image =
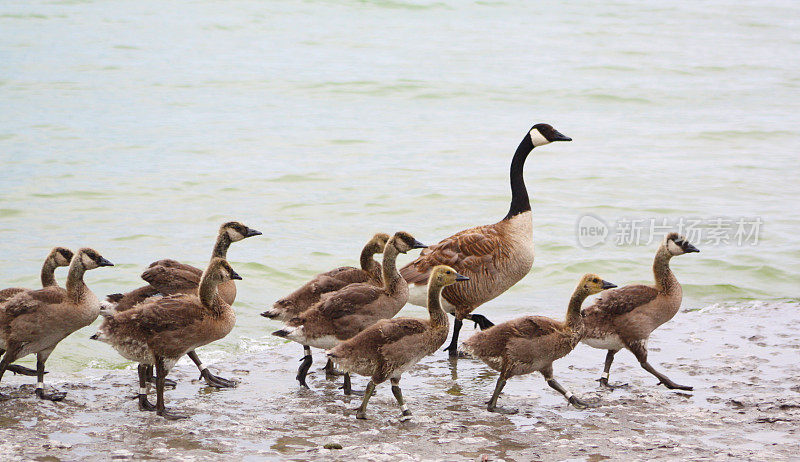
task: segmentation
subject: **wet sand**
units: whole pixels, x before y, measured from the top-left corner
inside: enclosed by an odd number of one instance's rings
[[[509,416],[488,413],[484,407],[497,376],[478,361],[465,359],[450,363],[443,352],[427,359],[402,379],[403,392],[415,419],[409,422],[398,422],[399,411],[387,383],[380,385],[368,408],[369,421],[356,421],[354,409],[360,404],[360,397],[345,398],[337,388],[342,380],[328,381],[321,371],[323,354],[317,351],[308,390],[300,389],[293,379],[302,349],[293,343],[272,346],[211,365],[224,376],[242,379],[237,389],[219,391],[202,386],[193,365],[181,362],[170,376],[180,382],[176,390],[167,392],[167,406],[192,418],[174,423],[137,409],[134,394],[135,370],[87,370],[74,374],[50,373],[45,382],[69,393],[61,403],[42,402],[33,396],[33,378],[7,375],[1,389],[15,398],[0,404],[0,452],[3,460],[62,460],[155,459],[214,460],[232,456],[249,460],[325,460],[340,459],[383,460],[623,460],[677,459],[796,460],[800,451],[800,306],[796,302],[713,305],[702,310],[682,312],[655,333],[650,342],[650,362],[678,383],[695,386],[694,392],[675,392],[656,385],[656,380],[640,368],[629,352],[619,352],[611,373],[611,383],[627,382],[630,387],[609,391],[597,387],[605,352],[582,345],[555,365],[555,377],[571,391],[594,405],[588,410],[574,410],[536,374],[510,380],[499,403],[520,408],[520,414]],[[354,387],[363,388],[367,380],[355,376]],[[326,449],[324,445],[341,445],[342,449]]]

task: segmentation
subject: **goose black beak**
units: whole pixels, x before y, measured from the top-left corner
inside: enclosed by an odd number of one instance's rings
[[[248,228],[248,230],[245,236],[246,237],[251,237],[255,236],[262,235],[262,232],[259,231],[251,228]]]
[[[456,281],[466,281],[471,279],[468,277],[457,273],[456,276]]]
[[[684,252],[689,253],[697,252],[698,253],[701,251],[693,245],[688,242],[684,244],[683,248]]]
[[[412,249],[416,249],[427,248],[428,246],[415,239],[413,246],[412,244]]]
[[[232,271],[231,274],[231,279],[234,280],[242,280],[242,278],[239,274],[234,271]]]
[[[114,264],[108,260],[104,258],[101,257],[99,263],[98,261],[98,266],[101,267],[114,266]]]
[[[619,287],[615,284],[604,280],[603,281],[602,287],[604,290]]]
[[[556,141],[572,141],[572,138],[566,136],[559,132],[554,130],[551,141],[555,142]]]

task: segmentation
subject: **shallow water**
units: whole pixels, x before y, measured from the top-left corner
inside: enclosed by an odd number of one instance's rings
[[[291,1],[287,2],[4,2],[0,7],[0,204],[0,286],[37,286],[40,261],[52,245],[92,246],[118,266],[88,273],[88,285],[99,295],[140,286],[139,274],[150,261],[169,256],[201,267],[207,260],[219,223],[236,218],[265,234],[233,245],[228,256],[240,275],[236,330],[224,340],[201,350],[207,361],[279,343],[267,334],[278,326],[257,314],[316,272],[355,262],[362,244],[374,232],[404,229],[430,244],[461,229],[501,219],[509,206],[508,163],[519,141],[533,122],[550,122],[575,141],[537,148],[527,161],[526,179],[533,201],[537,258],[531,275],[478,311],[497,321],[532,312],[560,316],[577,277],[591,270],[618,284],[647,281],[655,243],[617,246],[614,228],[625,220],[700,219],[707,228],[716,217],[762,219],[757,246],[696,242],[703,252],[674,259],[673,268],[684,286],[685,308],[701,308],[714,303],[796,298],[800,276],[798,152],[798,7],[794,2],[742,3],[582,2],[535,8],[524,2]],[[109,346],[87,341],[95,327],[88,327],[59,345],[47,367],[54,370],[128,366]],[[589,213],[611,226],[606,244],[588,249],[578,244],[577,223]],[[424,314],[423,309],[407,307],[408,314]]]

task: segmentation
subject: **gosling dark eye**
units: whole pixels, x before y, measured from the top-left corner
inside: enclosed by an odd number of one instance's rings
[[[599,282],[597,278],[594,278],[592,281],[592,282],[597,283]]]

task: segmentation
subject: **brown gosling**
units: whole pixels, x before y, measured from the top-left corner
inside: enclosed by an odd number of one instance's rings
[[[341,343],[329,351],[328,355],[342,370],[371,378],[364,395],[362,403],[355,416],[359,419],[366,419],[366,410],[368,402],[377,385],[390,378],[392,391],[402,411],[401,422],[410,419],[411,413],[404,401],[399,383],[402,374],[416,364],[423,358],[437,351],[447,340],[449,329],[449,322],[440,302],[442,289],[459,281],[468,281],[467,277],[459,274],[449,266],[441,265],[432,270],[428,285],[428,302],[429,320],[402,317],[382,320],[364,330],[354,337]]]
[[[68,267],[73,256],[73,252],[63,247],[54,247],[47,256],[42,266],[40,276],[43,289],[52,286],[59,286],[55,277],[55,270],[59,267]],[[4,302],[11,298],[15,294],[26,291],[28,289],[17,287],[13,287],[0,290],[0,303]]]
[[[578,409],[588,407],[584,402],[562,387],[553,377],[553,362],[569,354],[579,342],[584,333],[584,324],[581,312],[581,304],[589,296],[617,286],[593,274],[586,274],[581,279],[571,297],[564,322],[541,316],[526,316],[502,323],[483,331],[479,331],[462,344],[462,349],[469,354],[480,359],[493,369],[500,372],[494,392],[487,406],[488,411],[509,414],[517,413],[517,409],[499,407],[496,402],[508,378],[537,371],[542,374],[549,386],[565,396],[569,403]]]
[[[59,286],[55,277],[55,272],[56,268],[69,266],[74,253],[70,250],[62,247],[55,247],[50,252],[44,262],[41,270],[40,277],[43,288],[54,286]],[[0,290],[0,304],[6,301],[16,294],[27,291],[28,289],[17,287],[13,287]],[[37,376],[36,370],[15,364],[11,364],[7,370],[17,374],[29,376]],[[2,355],[3,351],[0,351],[0,355]]]
[[[670,268],[669,263],[672,257],[700,251],[677,232],[668,234],[658,247],[653,265],[655,285],[628,285],[604,294],[592,305],[584,309],[586,334],[582,341],[591,347],[608,350],[605,361],[604,371],[599,381],[601,385],[612,389],[626,384],[613,386],[608,383],[610,369],[615,354],[624,347],[631,351],[644,369],[659,379],[659,384],[664,384],[667,388],[691,391],[694,387],[677,384],[651,366],[648,361],[647,341],[651,333],[658,327],[673,318],[678,311],[682,301],[682,288]]]
[[[164,397],[165,380],[168,373],[178,360],[189,351],[225,337],[235,325],[235,314],[230,305],[223,300],[217,287],[226,281],[242,279],[223,258],[213,258],[201,279],[198,294],[178,294],[143,302],[131,309],[115,313],[105,313],[103,321],[97,333],[90,338],[108,343],[127,359],[138,362],[139,384],[139,409],[146,411],[156,411],[158,415],[173,420],[187,417],[169,411],[165,408]],[[148,366],[155,366],[157,377],[156,382],[157,402],[154,407],[147,399]]]
[[[150,264],[147,270],[140,276],[149,284],[124,294],[112,294],[107,297],[112,306],[111,310],[119,312],[128,310],[152,297],[165,296],[179,294],[197,294],[200,281],[203,271],[196,267],[169,259],[163,259]],[[228,249],[233,242],[237,242],[246,238],[261,235],[262,233],[239,222],[227,222],[220,226],[217,238],[212,253],[212,258],[219,258],[226,259]],[[228,388],[237,386],[237,382],[214,375],[202,362],[194,350],[190,350],[187,354],[196,365],[200,372],[201,376],[209,386],[220,388]],[[220,284],[218,288],[221,297],[227,304],[232,305],[236,297],[236,285],[234,281],[230,280]],[[176,382],[169,380],[166,385],[174,387]],[[155,381],[151,369],[148,380]]]
[[[45,392],[44,387],[45,362],[59,342],[74,332],[92,323],[100,313],[100,302],[83,281],[84,272],[101,267],[114,265],[93,249],[82,248],[71,259],[65,289],[54,285],[38,290],[27,290],[19,293],[0,305],[0,353],[4,353],[0,366],[0,380],[13,361],[34,353],[38,356],[36,369],[37,381],[35,392],[40,399],[59,401],[65,398],[66,392]],[[8,397],[0,393],[0,400]]]
[[[360,255],[360,268],[350,267],[340,267],[317,275],[289,295],[276,301],[271,309],[260,314],[266,318],[279,320],[285,322],[298,315],[318,302],[326,294],[337,291],[350,284],[357,283],[368,283],[379,287],[382,286],[381,265],[372,257],[376,254],[382,253],[389,238],[389,234],[377,233],[364,246]],[[337,375],[329,359],[324,369],[328,375]],[[308,358],[312,361],[310,347],[304,346],[304,362]]]
[[[318,303],[287,322],[287,326],[272,333],[277,336],[287,338],[303,345],[306,354],[298,370],[297,379],[301,385],[307,388],[306,376],[311,364],[310,347],[331,349],[342,341],[349,339],[379,320],[394,317],[408,301],[408,285],[396,268],[396,257],[401,253],[426,246],[406,232],[397,232],[388,241],[383,252],[382,274],[383,286],[377,287],[368,283],[351,284],[322,298]],[[350,376],[346,373],[344,379],[344,394],[351,394]]]
[[[530,272],[534,259],[534,250],[531,206],[523,175],[523,169],[526,158],[533,149],[556,141],[572,141],[547,124],[540,123],[533,126],[520,143],[512,160],[510,170],[510,181],[512,198],[508,214],[498,223],[471,228],[452,235],[422,252],[420,257],[401,269],[401,274],[409,282],[409,303],[425,307],[426,300],[425,289],[430,272],[437,265],[446,264],[470,278],[469,282],[448,287],[443,290],[444,309],[455,316],[453,336],[450,344],[446,349],[451,357],[457,356],[458,337],[464,319],[472,320],[483,330],[493,325],[485,316],[471,313],[478,307],[502,294]]]

